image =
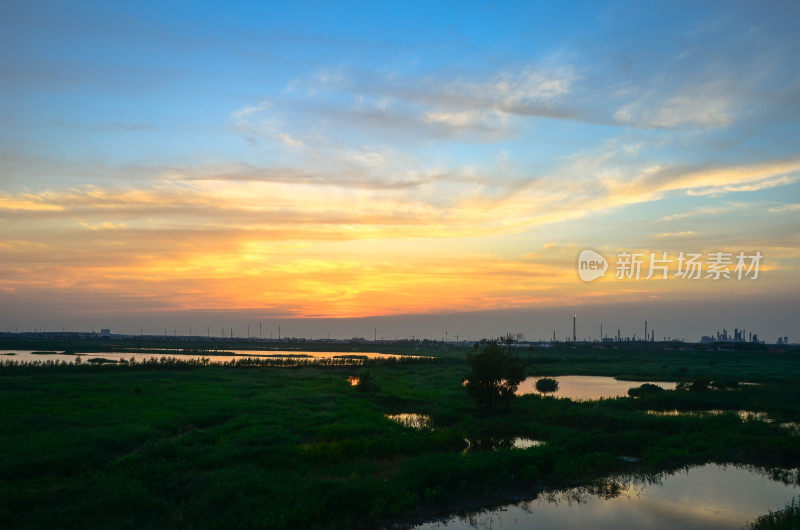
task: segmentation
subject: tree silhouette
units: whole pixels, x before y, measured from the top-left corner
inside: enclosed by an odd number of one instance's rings
[[[550,393],[554,392],[558,390],[558,380],[551,378],[542,378],[537,380],[535,386],[537,390],[542,393]]]
[[[524,367],[520,360],[495,341],[483,343],[478,352],[468,354],[467,359],[470,371],[466,385],[467,392],[476,402],[479,408],[491,410],[499,406],[508,408],[514,397],[516,389],[524,377]]]

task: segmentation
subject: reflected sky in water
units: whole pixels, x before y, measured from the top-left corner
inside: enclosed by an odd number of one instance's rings
[[[529,377],[521,382],[516,392],[517,395],[534,394],[545,395],[560,398],[569,398],[575,400],[594,400],[606,398],[627,397],[629,389],[643,385],[645,381],[621,381],[612,377],[570,375],[566,376],[546,376],[558,380],[559,386],[556,392],[544,394],[535,389],[535,382],[544,376]],[[666,390],[675,388],[676,382],[662,382],[646,381],[658,385]]]
[[[424,429],[431,428],[431,419],[429,415],[414,413],[400,413],[398,414],[389,414],[385,415],[386,418],[399,424],[414,429]]]
[[[103,352],[81,353],[80,357],[84,363],[93,358],[104,358],[113,360],[134,358],[138,361],[166,356],[185,360],[207,358],[213,363],[228,362],[235,359],[259,358],[295,358],[311,360],[316,359],[331,359],[339,357],[356,356],[374,359],[383,359],[405,357],[412,357],[374,352],[352,352],[342,351],[334,352],[286,350],[225,350],[226,353],[232,353],[237,355],[215,355],[211,352],[196,354],[185,354],[175,350],[164,350],[157,353],[131,352]],[[0,350],[0,362],[7,361],[29,362],[34,361],[45,361],[49,360],[67,362],[73,362],[76,356],[75,354],[66,355],[62,353],[34,354],[34,350]],[[9,353],[14,353],[14,355],[4,355]]]
[[[691,528],[703,530],[740,529],[759,515],[781,508],[795,495],[800,494],[795,471],[791,485],[772,479],[760,471],[740,467],[709,464],[686,469],[663,477],[655,483],[643,483],[639,479],[618,481],[620,488],[618,497],[606,498],[601,492],[578,488],[548,495],[544,494],[532,501],[479,513],[469,517],[454,517],[445,522],[428,523],[415,528],[421,529],[447,529],[451,530],[481,528],[501,529],[505,530],[534,528],[542,530],[571,528],[596,530],[643,529],[661,530]],[[605,493],[614,488],[602,488]]]

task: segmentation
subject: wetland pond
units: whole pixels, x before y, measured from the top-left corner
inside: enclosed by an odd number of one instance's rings
[[[772,471],[742,466],[708,464],[681,469],[675,472],[646,476],[639,475],[617,476],[593,486],[543,493],[528,501],[466,515],[457,515],[446,520],[427,523],[414,527],[419,530],[440,529],[485,529],[508,530],[535,528],[543,530],[568,528],[601,530],[640,529],[695,529],[704,530],[741,529],[760,515],[783,508],[793,497],[800,494],[797,470]]]
[[[76,356],[80,357],[83,362],[101,358],[112,361],[127,360],[133,356],[138,363],[153,358],[167,357],[182,360],[198,360],[206,358],[212,363],[222,363],[234,360],[253,359],[293,359],[311,361],[322,359],[342,359],[353,358],[386,359],[417,356],[406,356],[374,352],[344,351],[333,352],[317,351],[282,350],[233,350],[186,353],[182,350],[166,350],[148,351],[125,351],[78,353],[66,354],[58,351],[46,352],[26,350],[0,350],[0,362],[7,361],[25,362],[38,361],[51,361],[74,362]]]
[[[646,383],[655,384],[666,390],[670,390],[676,388],[677,382],[649,381],[628,381],[606,376],[593,376],[568,375],[564,376],[542,376],[529,377],[522,381],[516,391],[516,395],[536,394],[561,398],[567,398],[578,401],[583,401],[622,397],[628,397],[628,390]],[[552,378],[558,381],[558,388],[555,392],[543,393],[537,390],[535,384],[542,377]]]

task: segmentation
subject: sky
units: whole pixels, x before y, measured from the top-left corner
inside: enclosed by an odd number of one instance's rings
[[[525,2],[281,3],[4,1],[0,7],[0,329],[111,329],[117,332],[221,333],[220,328],[286,330],[297,336],[474,337],[520,332],[531,338],[571,336],[573,314],[578,315],[580,338],[598,338],[601,331],[641,336],[645,318],[659,337],[697,338],[721,329],[745,328],[772,342],[780,335],[797,341],[800,305],[800,40],[796,28],[800,7],[795,2]],[[680,252],[698,254],[707,268],[712,253],[736,255],[761,256],[757,276],[689,279],[678,277]],[[586,283],[578,275],[578,255],[589,248],[609,260],[607,275]],[[642,277],[615,277],[621,252],[643,255]],[[668,274],[647,277],[649,259],[667,252]]]

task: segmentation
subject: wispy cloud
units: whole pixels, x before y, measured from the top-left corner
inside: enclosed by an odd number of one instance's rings
[[[685,231],[675,232],[666,232],[654,235],[656,239],[668,239],[685,238],[694,236],[698,234],[697,232],[689,230]]]
[[[699,207],[686,211],[668,215],[661,218],[658,222],[668,222],[699,217],[706,218],[741,210],[744,209],[751,209],[754,207],[752,203],[744,202],[731,202],[715,206]]]
[[[771,207],[767,210],[771,213],[780,213],[787,212],[800,211],[800,204],[794,203],[790,204],[785,204],[778,206]]]

